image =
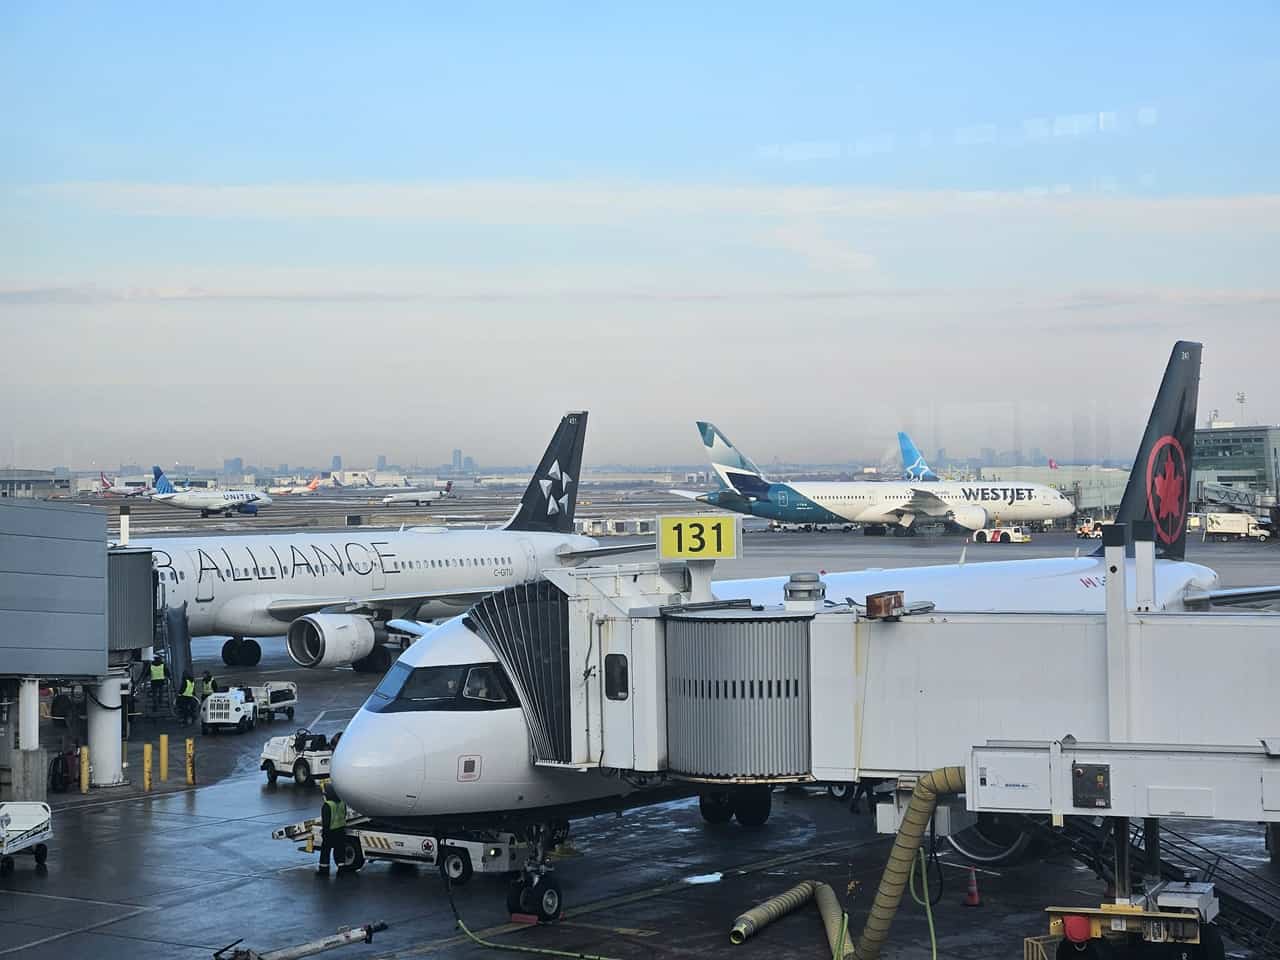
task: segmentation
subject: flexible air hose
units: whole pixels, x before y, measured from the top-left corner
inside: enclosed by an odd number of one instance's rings
[[[737,917],[730,932],[730,941],[739,945],[769,924],[808,902],[815,895],[815,883],[805,880],[788,890],[757,905]]]
[[[825,930],[831,955],[836,960],[853,956],[853,945],[848,942],[847,929],[847,918],[833,889],[827,883],[815,883],[815,899]]]
[[[926,829],[932,817],[939,796],[962,792],[965,787],[965,770],[962,766],[939,768],[921,777],[917,781],[879,885],[865,926],[856,946],[855,954],[858,960],[876,960],[887,938],[890,925],[901,901]]]

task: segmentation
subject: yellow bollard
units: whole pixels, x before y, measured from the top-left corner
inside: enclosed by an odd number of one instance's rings
[[[305,851],[306,853],[310,854],[314,852],[314,833],[309,829],[306,836]]]
[[[162,783],[167,782],[168,774],[169,739],[167,734],[161,733],[159,740],[159,779]]]
[[[186,781],[188,785],[195,785],[195,742],[194,738],[186,738]]]
[[[143,778],[143,790],[149,793],[152,789],[153,755],[153,745],[149,742],[144,745]]]
[[[80,748],[80,793],[87,794],[89,790],[90,770],[90,763],[89,748],[87,745]]]

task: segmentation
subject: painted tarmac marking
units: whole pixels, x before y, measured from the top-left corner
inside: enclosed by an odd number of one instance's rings
[[[603,924],[597,924],[569,921],[560,922],[559,926],[586,929],[613,933],[624,936],[649,937],[660,935],[660,931],[640,928],[620,927]]]
[[[62,896],[22,890],[5,890],[0,892],[12,896],[25,896],[53,900],[98,905],[115,907],[132,906],[132,904],[112,901],[104,901],[80,897]]]
[[[72,936],[93,931],[146,913],[153,912],[156,908],[148,906],[136,908],[117,917],[65,931],[16,946],[0,950],[0,956],[17,953],[23,951]]]
[[[683,878],[675,881],[597,901],[563,911],[565,918],[572,920],[578,917],[664,895],[688,890],[688,885]],[[876,843],[878,838],[860,843],[843,842],[722,870],[724,877],[746,876],[778,866],[812,859],[843,850],[853,850]],[[467,936],[461,934],[432,941],[405,950],[379,956],[374,960],[401,960],[428,955],[452,946],[472,942]],[[473,932],[477,937],[488,939],[505,934],[528,929],[528,924],[506,923]],[[565,922],[564,926],[574,925]]]

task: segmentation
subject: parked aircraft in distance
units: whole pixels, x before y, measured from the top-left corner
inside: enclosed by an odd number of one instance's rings
[[[177,508],[200,511],[201,518],[216,514],[229,516],[235,513],[255,515],[261,507],[269,506],[272,502],[270,495],[254,490],[218,489],[199,489],[177,490],[158,465],[153,467],[155,492],[149,498],[154,502]]]

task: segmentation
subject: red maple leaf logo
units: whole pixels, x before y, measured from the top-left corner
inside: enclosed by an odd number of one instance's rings
[[[1156,520],[1162,523],[1168,516],[1177,520],[1181,518],[1184,490],[1184,476],[1176,471],[1173,461],[1173,457],[1169,456],[1165,460],[1163,473],[1154,478],[1154,486],[1159,505]]]
[[[1155,523],[1157,537],[1166,544],[1174,544],[1181,535],[1186,513],[1186,457],[1180,443],[1171,435],[1166,435],[1155,443],[1149,455],[1146,473],[1148,514]]]

